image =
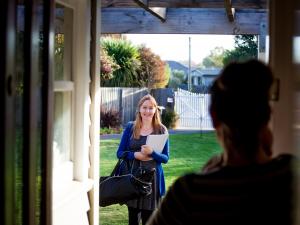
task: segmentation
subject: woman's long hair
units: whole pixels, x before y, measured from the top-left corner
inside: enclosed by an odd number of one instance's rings
[[[140,133],[142,125],[142,118],[140,114],[140,108],[144,102],[148,100],[152,103],[155,108],[155,112],[153,117],[152,120],[152,126],[155,134],[164,133],[166,130],[165,126],[161,123],[160,114],[158,106],[156,101],[154,97],[149,94],[148,94],[143,97],[140,100],[137,106],[135,122],[134,121],[133,131],[133,135],[134,139],[139,139],[140,137]]]
[[[249,159],[254,159],[259,148],[270,148],[272,144],[272,140],[268,126],[271,114],[271,110],[269,102],[270,96],[270,89],[273,82],[273,76],[269,67],[262,63],[256,60],[252,60],[242,63],[232,63],[225,68],[220,75],[214,82],[211,88],[211,100],[210,111],[212,116],[221,124],[221,128],[224,144],[227,148],[234,149],[239,154]]]

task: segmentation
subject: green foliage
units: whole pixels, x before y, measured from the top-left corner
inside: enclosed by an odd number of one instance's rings
[[[203,67],[208,68],[214,67],[221,68],[223,67],[223,60],[225,51],[223,47],[216,47],[212,50],[211,50],[209,55],[203,59],[202,64]]]
[[[236,35],[235,38],[235,49],[231,50],[226,50],[224,55],[223,64],[226,65],[230,63],[231,62],[242,62],[250,59],[257,58],[258,54],[258,52],[257,39],[255,35]]]
[[[101,82],[101,86],[104,86],[105,82],[113,78],[113,72],[121,67],[114,61],[113,57],[112,57],[107,54],[107,51],[102,48],[100,50],[100,70]]]
[[[181,81],[180,82],[184,83],[185,81],[185,75],[184,71],[180,70],[173,70],[172,72],[172,76],[177,78]]]
[[[180,176],[191,171],[198,171],[212,155],[214,155],[220,152],[220,147],[217,142],[214,132],[199,134],[200,133],[191,134],[170,134],[170,158],[168,163],[163,165],[166,182],[166,189],[168,190],[169,186]],[[120,139],[100,140],[100,144],[101,148],[100,153],[100,175],[103,176],[110,174],[117,160],[115,155],[120,141]],[[128,225],[128,213],[126,205],[113,205],[106,207],[101,207],[99,211],[100,213],[100,219],[99,224],[104,225],[110,225],[114,224],[123,225]]]
[[[105,128],[100,128],[100,135],[107,134],[118,134],[122,133],[123,129],[121,127],[117,128],[111,128],[103,127]]]
[[[101,51],[101,86],[112,87],[138,87],[159,88],[164,88],[168,84],[170,76],[170,70],[158,55],[154,54],[151,49],[144,46],[136,47],[130,42],[126,40],[118,38],[119,39],[107,37],[101,39],[102,48]]]
[[[177,89],[180,84],[181,84],[180,79],[179,79],[176,77],[172,77],[169,81],[168,87],[172,88]]]
[[[173,70],[172,73],[172,75],[169,81],[168,87],[174,88],[176,89],[181,84],[186,83],[185,79],[185,75],[184,71],[180,70]]]
[[[159,84],[157,81],[156,85],[152,86],[155,88],[165,88],[169,82],[171,74],[171,70],[168,64],[164,63],[164,72],[163,77],[160,81]]]
[[[164,88],[167,84],[169,80],[170,74],[170,70],[168,66],[166,66],[165,62],[162,61],[160,57],[152,52],[150,48],[146,48],[144,45],[140,46],[138,51],[139,51],[141,65],[138,71],[139,76],[139,80],[145,84],[142,86],[146,86],[149,88]]]
[[[138,79],[138,75],[137,71],[140,65],[138,49],[134,46],[129,41],[122,39],[103,38],[101,42],[103,48],[111,58],[113,58],[114,62],[119,65],[119,69],[116,69],[113,73],[113,79],[103,80],[103,86],[112,87],[116,86],[119,87],[140,87],[143,83]]]
[[[179,119],[179,115],[173,110],[168,107],[167,106],[166,110],[163,111],[162,116],[162,123],[168,128],[175,128],[176,126],[176,124]]]

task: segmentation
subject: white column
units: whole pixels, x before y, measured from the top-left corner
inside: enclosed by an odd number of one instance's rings
[[[90,10],[90,1],[82,0],[78,0],[74,18],[74,56],[74,65],[75,95],[75,128],[74,154],[73,158],[74,162],[74,179],[78,181],[84,181],[88,179],[88,170],[90,166],[89,159],[89,147],[90,143],[89,134],[90,119],[89,112],[91,100],[89,91],[90,75],[89,65],[90,61],[90,17],[91,19]]]

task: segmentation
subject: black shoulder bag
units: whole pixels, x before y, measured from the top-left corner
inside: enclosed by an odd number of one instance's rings
[[[110,176],[100,177],[100,191],[99,196],[100,198],[99,205],[103,207],[108,206],[114,204],[123,204],[130,200],[134,199],[151,194],[152,190],[152,181],[155,173],[155,169],[151,170],[146,170],[141,168],[133,173],[132,169],[133,167],[126,158],[128,152],[124,152],[123,156],[119,159],[112,172]]]

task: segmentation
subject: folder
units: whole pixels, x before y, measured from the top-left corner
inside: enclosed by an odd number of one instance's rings
[[[164,147],[168,138],[169,134],[159,134],[155,135],[149,135],[147,136],[146,145],[147,145],[151,146],[154,151],[158,153],[162,153]]]

